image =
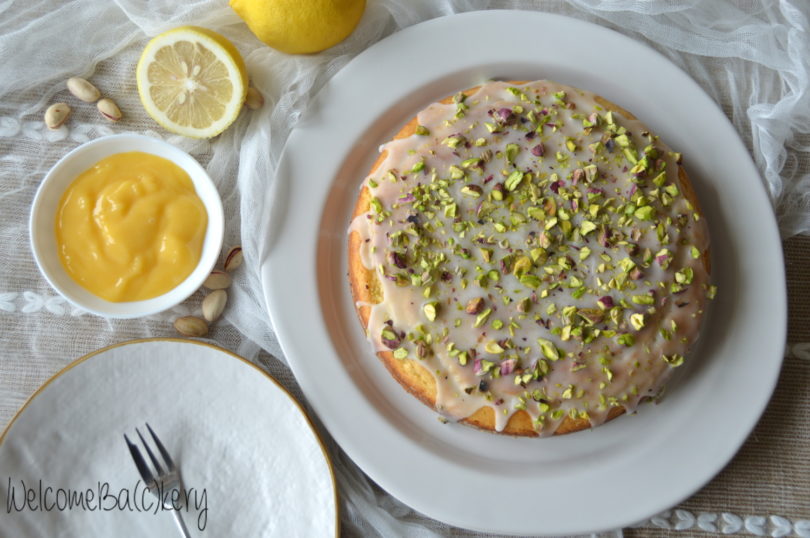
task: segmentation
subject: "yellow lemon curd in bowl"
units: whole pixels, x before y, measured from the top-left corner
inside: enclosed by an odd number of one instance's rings
[[[199,263],[207,227],[208,217],[204,204],[197,195],[191,178],[182,168],[167,159],[143,152],[127,152],[108,156],[81,174],[71,183],[62,196],[57,209],[55,229],[59,257],[64,268],[71,278],[93,294],[112,302],[126,302],[150,299],[168,292],[186,279]]]

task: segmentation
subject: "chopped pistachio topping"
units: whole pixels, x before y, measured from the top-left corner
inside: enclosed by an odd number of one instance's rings
[[[430,303],[426,303],[423,307],[423,311],[426,318],[430,321],[435,321],[437,316],[437,303],[432,302]]]
[[[397,359],[417,357],[443,382],[451,383],[458,368],[473,371],[481,382],[447,391],[482,399],[505,415],[519,409],[528,411],[539,428],[567,417],[589,419],[614,405],[633,405],[650,386],[635,380],[681,363],[692,329],[674,324],[672,313],[688,306],[693,317],[703,311],[695,297],[712,298],[716,292],[701,269],[702,243],[692,231],[706,227],[684,195],[684,186],[674,168],[679,158],[649,133],[589,100],[585,94],[533,85],[504,86],[498,94],[468,97],[459,92],[440,116],[420,115],[415,135],[395,142],[406,147],[402,159],[384,163],[383,174],[367,180],[372,195],[367,224],[375,233],[370,249],[382,287],[404,294],[412,287],[412,306],[423,324],[400,331],[400,321],[410,316],[393,316],[398,330],[388,325],[376,332]],[[629,354],[640,357],[626,366],[621,359]],[[503,392],[502,381],[518,393]]]

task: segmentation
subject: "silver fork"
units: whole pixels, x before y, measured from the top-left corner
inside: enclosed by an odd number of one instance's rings
[[[163,459],[166,469],[165,471],[151,449],[140,431],[136,427],[136,432],[152,463],[156,472],[156,476],[153,474],[137,446],[124,433],[124,437],[137,469],[149,492],[155,496],[165,509],[170,509],[179,530],[185,538],[190,538],[189,532],[182,518],[179,508],[170,501],[173,491],[179,491],[176,497],[182,501],[183,497],[182,493],[183,485],[179,471],[175,466],[168,452],[147,422],[146,427]]]

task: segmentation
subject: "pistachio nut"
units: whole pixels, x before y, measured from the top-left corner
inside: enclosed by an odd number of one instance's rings
[[[100,113],[108,120],[112,122],[117,122],[122,118],[122,114],[119,108],[113,100],[108,98],[105,98],[98,101],[97,106]]]
[[[223,271],[214,270],[203,283],[204,288],[211,290],[227,289],[232,284],[232,279],[230,275]]]
[[[230,272],[238,268],[242,264],[243,260],[243,254],[241,246],[235,246],[230,249],[226,255],[224,264],[224,268],[226,272]]]
[[[91,82],[79,77],[72,77],[67,80],[67,87],[72,95],[85,102],[92,103],[98,100],[100,96],[100,92]]]
[[[208,332],[208,325],[205,320],[194,316],[185,316],[176,319],[174,323],[175,329],[182,335],[190,337],[200,337],[205,336]]]
[[[479,314],[483,310],[484,304],[484,298],[480,297],[469,300],[466,306],[465,310],[468,314],[475,315]]]
[[[256,110],[260,108],[264,105],[264,98],[262,94],[254,87],[250,86],[247,91],[245,101],[245,106],[252,110]]]
[[[54,103],[45,111],[44,120],[48,128],[54,130],[62,126],[71,114],[71,108],[65,103]]]
[[[220,317],[227,303],[228,297],[227,292],[223,289],[219,289],[213,291],[205,297],[202,303],[202,309],[203,317],[209,322],[214,322]]]

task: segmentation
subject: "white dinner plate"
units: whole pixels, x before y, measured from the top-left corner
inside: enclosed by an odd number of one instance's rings
[[[275,191],[262,267],[264,293],[281,345],[309,401],[337,442],[374,481],[411,507],[440,521],[482,531],[523,534],[569,534],[611,529],[635,523],[679,503],[709,481],[735,454],[759,418],[772,393],[780,369],[786,333],[786,297],[781,247],[773,212],[763,184],[741,140],[719,108],[690,77],[653,50],[611,30],[566,17],[534,12],[482,11],[432,20],[399,32],[359,54],[323,88],[287,142]],[[699,344],[669,386],[663,402],[589,431],[547,439],[510,438],[438,421],[436,414],[405,392],[386,371],[365,340],[353,306],[347,279],[347,231],[357,192],[381,145],[425,105],[491,78],[522,80],[548,79],[592,90],[632,112],[682,154],[712,232],[712,278],[719,287]]]
[[[0,527],[2,536],[179,536],[170,513],[159,510],[155,498],[146,492],[122,435],[137,441],[136,426],[149,439],[144,423],[149,422],[180,469],[190,502],[183,518],[194,536],[337,536],[338,521],[334,476],[324,448],[299,404],[277,382],[251,363],[215,346],[185,340],[164,339],[136,341],[106,348],[73,362],[41,387],[20,411],[0,439],[0,491],[4,492]]]

